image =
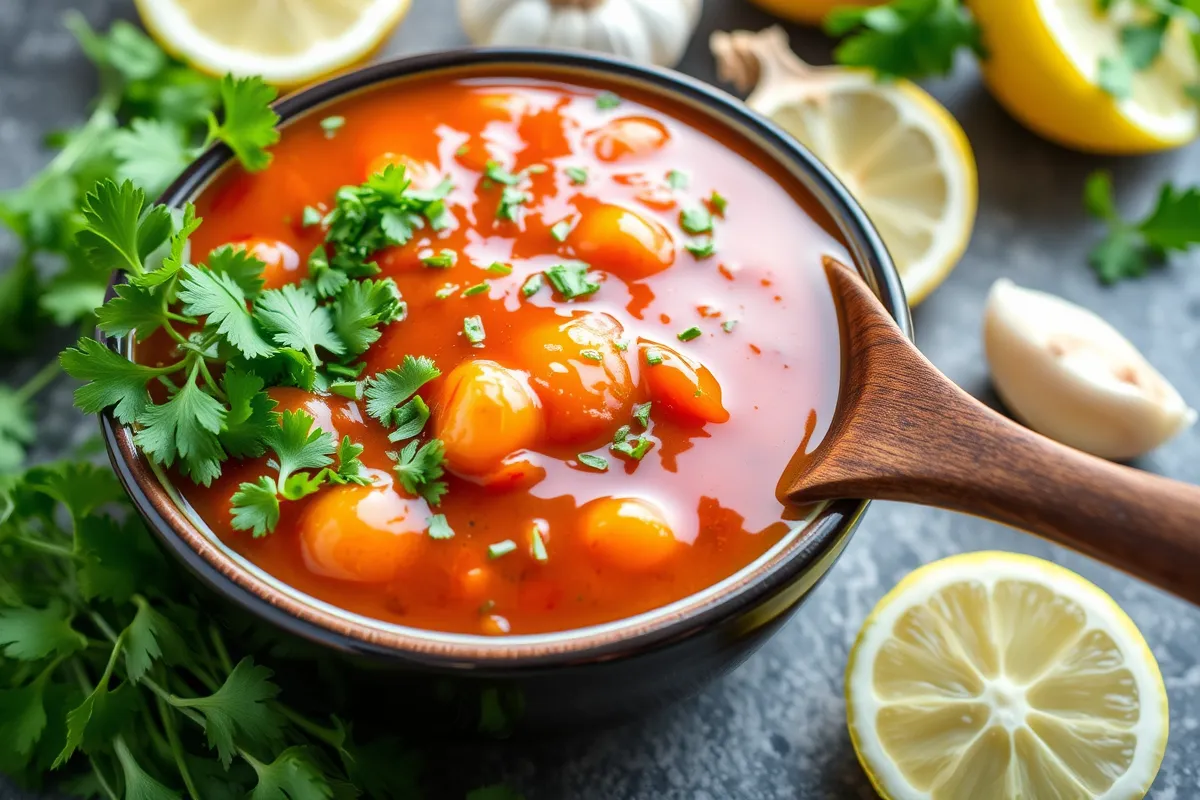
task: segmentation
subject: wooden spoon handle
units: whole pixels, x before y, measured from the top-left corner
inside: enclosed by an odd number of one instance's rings
[[[830,432],[812,454],[798,453],[779,487],[795,503],[846,497],[899,500],[961,511],[1020,528],[1077,550],[1200,605],[1200,488],[1099,459],[1055,442],[1014,423],[981,404],[946,378],[907,340],[858,277],[839,265],[830,265],[830,278],[842,299],[843,328],[848,340],[846,387]]]

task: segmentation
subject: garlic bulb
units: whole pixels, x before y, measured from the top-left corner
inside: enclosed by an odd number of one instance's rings
[[[1068,445],[1102,457],[1116,460],[1133,458],[1150,451],[1191,425],[1197,418],[1178,393],[1126,338],[1096,314],[1051,294],[1022,288],[1004,278],[995,282],[989,294],[984,318],[984,342],[995,388],[1010,411],[1036,431]]]
[[[672,67],[679,62],[698,21],[702,0],[459,0],[459,15],[467,34],[476,44],[500,46],[551,46],[599,51],[618,55],[637,61]]]

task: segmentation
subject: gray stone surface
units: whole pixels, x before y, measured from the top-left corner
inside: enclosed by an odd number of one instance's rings
[[[530,798],[621,800],[648,798],[778,800],[785,798],[865,798],[874,796],[855,760],[844,725],[842,673],[853,636],[871,607],[898,580],[916,566],[952,553],[991,548],[1031,553],[1068,565],[1110,591],[1142,629],[1162,668],[1170,697],[1171,735],[1164,765],[1150,795],[1158,800],[1186,800],[1200,795],[1200,611],[1085,559],[998,525],[934,510],[877,503],[834,571],[797,618],[746,664],[690,702],[623,730],[551,744],[453,748],[433,755],[431,771],[437,797],[457,797],[461,788],[483,781],[507,780]],[[1071,153],[1035,138],[1015,123],[987,95],[973,66],[965,63],[953,80],[934,82],[929,87],[958,117],[971,139],[979,164],[981,205],[976,233],[962,265],[916,313],[919,344],[935,363],[970,392],[991,399],[978,331],[986,289],[1000,275],[1063,295],[1100,312],[1132,339],[1193,403],[1200,399],[1200,258],[1185,258],[1145,279],[1110,289],[1099,286],[1084,263],[1084,252],[1098,233],[1082,212],[1078,196],[1087,171],[1100,166],[1113,168],[1123,205],[1141,209],[1163,179],[1200,180],[1200,152],[1194,147],[1157,157],[1108,160]],[[79,121],[94,87],[94,77],[58,18],[66,7],[79,8],[95,24],[133,13],[124,0],[0,0],[0,189],[18,185],[48,157],[38,146],[44,131]],[[417,0],[413,12],[387,49],[392,54],[465,44],[449,0]],[[708,81],[716,78],[705,40],[710,30],[734,27],[761,28],[772,20],[740,0],[707,0],[702,28],[682,68]],[[1200,483],[1200,429],[1193,429],[1140,463],[1141,468]],[[60,386],[47,397],[48,430],[81,439],[92,433],[91,424],[72,416],[68,387]],[[828,60],[828,44],[813,31],[793,30],[796,50],[817,64]],[[34,362],[2,366],[15,379],[37,367]],[[11,243],[0,237],[0,266],[11,260]]]

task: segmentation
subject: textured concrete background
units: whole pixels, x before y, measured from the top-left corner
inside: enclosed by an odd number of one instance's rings
[[[875,797],[856,762],[845,730],[842,674],[851,640],[870,609],[893,584],[918,565],[957,552],[991,548],[1030,553],[1068,565],[1110,591],[1143,631],[1162,668],[1170,697],[1171,736],[1163,767],[1150,796],[1158,800],[1191,800],[1200,794],[1200,611],[1080,557],[995,524],[929,509],[882,503],[875,505],[836,568],[799,616],[744,666],[688,703],[620,731],[538,746],[464,747],[433,755],[431,767],[438,797],[457,797],[459,788],[504,779],[531,798],[617,800],[652,798],[695,800]],[[1041,141],[1017,125],[987,96],[972,65],[963,64],[954,80],[931,83],[930,88],[955,114],[969,135],[979,163],[980,209],[975,236],[960,268],[916,313],[919,345],[940,368],[975,395],[992,400],[978,331],[985,292],[998,276],[1057,293],[1100,312],[1131,338],[1195,406],[1200,398],[1200,258],[1185,258],[1147,278],[1111,289],[1098,285],[1083,259],[1098,232],[1083,213],[1079,198],[1084,176],[1098,166],[1113,168],[1122,204],[1141,211],[1164,179],[1200,181],[1200,151],[1196,148],[1149,158],[1109,160],[1075,154]],[[63,10],[78,7],[95,26],[132,13],[130,0],[0,0],[0,189],[19,185],[49,157],[39,145],[45,131],[79,122],[95,87],[92,72],[59,21]],[[414,10],[387,49],[390,54],[466,44],[449,0],[416,0]],[[762,28],[773,20],[741,0],[707,0],[704,21],[681,69],[712,82],[716,74],[705,43],[712,29]],[[1200,429],[1192,429],[1137,466],[1200,484]],[[84,440],[95,428],[71,412],[68,385],[47,394],[48,434]],[[792,45],[814,64],[829,61],[828,44],[815,32],[795,29]],[[17,379],[37,369],[33,360],[0,368]],[[0,235],[0,266],[11,261],[12,243]]]

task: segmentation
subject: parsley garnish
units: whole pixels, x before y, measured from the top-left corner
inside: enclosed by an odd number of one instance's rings
[[[501,262],[494,262],[486,268],[486,271],[493,275],[506,276],[512,273],[512,267]]]
[[[586,168],[570,166],[564,168],[564,172],[574,185],[583,185],[587,183],[588,179],[588,173]]]
[[[594,349],[585,349],[580,351],[580,356],[586,359],[599,362],[603,360],[601,353]]]
[[[302,212],[302,217],[301,224],[305,228],[320,224],[323,218],[323,216],[319,210],[311,206],[305,206]]]
[[[1179,189],[1169,183],[1162,185],[1154,208],[1141,220],[1129,223],[1121,218],[1114,204],[1111,177],[1107,172],[1096,172],[1088,177],[1084,197],[1085,207],[1092,216],[1104,221],[1108,229],[1106,235],[1090,252],[1088,261],[1104,283],[1114,283],[1122,279],[1140,277],[1152,267],[1162,265],[1170,252],[1183,252],[1200,243],[1200,187]]]
[[[595,455],[590,453],[581,453],[577,455],[577,459],[580,464],[591,469],[602,472],[608,470],[609,466],[608,462],[604,457]]]
[[[713,190],[708,202],[714,213],[723,217],[727,207],[727,199],[715,190]]]
[[[701,236],[690,240],[684,245],[686,250],[691,253],[698,259],[704,259],[710,257],[715,254],[715,243],[712,236]]]
[[[602,110],[610,110],[618,107],[621,103],[621,98],[616,94],[610,91],[603,91],[597,95],[595,101],[597,109]]]
[[[450,526],[444,514],[431,515],[429,519],[428,535],[435,540],[443,540],[453,538],[455,534],[454,530]]]
[[[435,292],[435,299],[445,299],[449,297],[459,290],[459,284],[446,283]]]
[[[485,333],[482,321],[479,315],[464,318],[463,325],[463,332],[469,342],[473,345],[480,345],[485,339]]]
[[[836,8],[825,18],[824,29],[832,36],[847,36],[834,51],[834,60],[841,65],[870,68],[884,78],[905,77],[914,79],[948,74],[952,69],[955,55],[959,48],[968,48],[981,58],[985,56],[979,29],[968,11],[956,0],[893,0],[885,4],[869,8],[851,7]]]
[[[503,187],[496,213],[498,220],[518,221],[521,208],[533,199],[532,195],[520,187],[527,184],[530,176],[546,170],[543,165],[534,165],[517,173],[513,173],[504,168],[499,162],[489,161],[486,166],[483,188],[487,189],[494,184],[499,184]]]
[[[660,351],[655,348],[649,347],[644,350],[646,363],[651,366],[661,365],[663,358]]]
[[[551,227],[550,232],[552,238],[559,242],[564,242],[569,234],[573,227],[573,221],[569,219],[564,219],[556,223]]]
[[[487,292],[489,288],[489,285],[487,281],[482,282],[469,287],[462,292],[462,297],[469,297]]]
[[[609,448],[614,452],[626,456],[636,461],[640,461],[654,446],[653,440],[643,434],[642,436],[631,437],[619,442],[614,442]]]
[[[543,287],[543,279],[541,273],[530,275],[522,286],[521,292],[524,297],[530,297],[538,292]]]
[[[636,404],[633,408],[633,416],[640,424],[644,428],[648,427],[650,414],[653,403],[649,401],[641,404]]]
[[[453,267],[457,262],[457,255],[456,251],[448,249],[443,249],[436,254],[424,257],[420,259],[422,264],[426,267],[431,268],[445,269]]]
[[[433,439],[422,445],[414,438],[398,453],[387,453],[396,463],[393,468],[406,492],[423,497],[432,505],[438,505],[447,488],[446,482],[439,480],[444,475],[444,443],[439,439]]]
[[[579,261],[571,261],[552,266],[545,271],[545,277],[558,292],[565,298],[569,300],[595,293],[600,288],[600,284],[589,277],[589,265]]]
[[[680,211],[680,224],[682,229],[689,234],[711,233],[713,229],[713,218],[711,213],[703,207],[695,207]]]
[[[701,336],[702,332],[700,328],[696,326],[693,326],[677,334],[677,337],[680,341],[685,342],[693,340]]]
[[[517,545],[512,539],[507,539],[500,542],[490,544],[487,549],[488,558],[494,560],[510,553],[517,549]]]
[[[341,116],[330,116],[320,120],[320,126],[324,133],[325,139],[332,139],[336,134],[345,124],[345,117]]]
[[[721,325],[723,331],[727,333],[732,332],[737,324],[738,320],[734,319],[723,321]]]
[[[368,414],[378,420],[384,425],[390,427],[396,424],[394,414],[398,408],[417,392],[423,385],[440,376],[441,373],[432,360],[424,356],[414,357],[406,354],[399,367],[386,370],[367,380],[365,390]]]
[[[667,174],[666,179],[667,185],[673,189],[686,189],[690,182],[687,173],[677,170],[670,170]]]

